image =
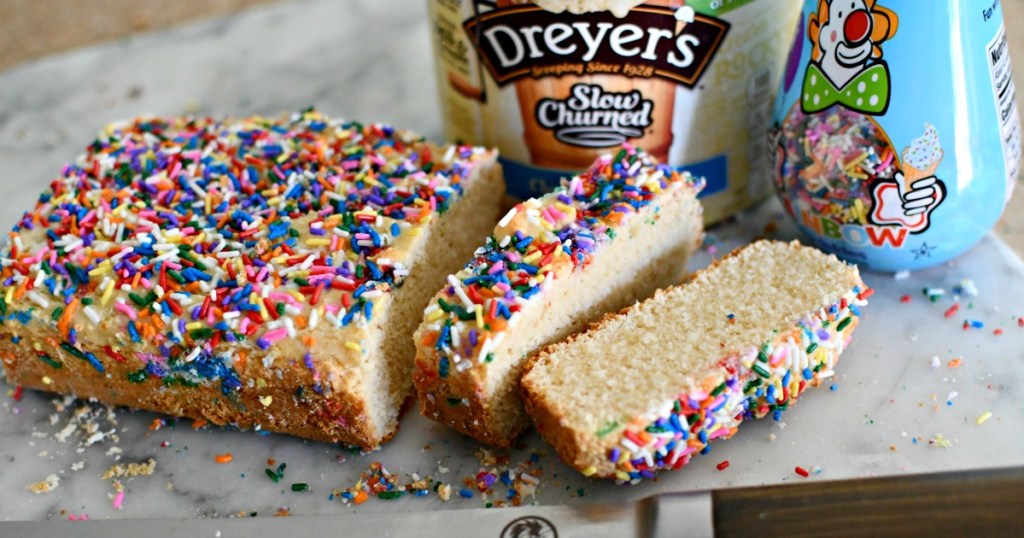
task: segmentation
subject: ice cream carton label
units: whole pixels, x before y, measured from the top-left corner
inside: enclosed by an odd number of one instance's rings
[[[431,8],[442,115],[447,138],[499,148],[510,194],[519,199],[542,194],[557,186],[561,178],[587,167],[598,155],[615,152],[626,142],[642,147],[661,161],[705,177],[708,186],[703,193],[707,220],[718,220],[766,196],[770,190],[767,141],[763,134],[770,124],[775,87],[799,10],[799,3],[768,0],[653,0],[643,4],[635,0],[541,0],[535,3],[511,0],[432,0]]]
[[[690,7],[637,6],[620,19],[609,12],[599,12],[568,22],[565,13],[553,13],[535,5],[528,4],[494,11],[465,21],[464,26],[495,82],[501,86],[521,77],[539,78],[554,75],[608,74],[642,78],[657,77],[664,78],[692,88],[696,84],[728,30],[729,24],[723,20],[697,13]]]

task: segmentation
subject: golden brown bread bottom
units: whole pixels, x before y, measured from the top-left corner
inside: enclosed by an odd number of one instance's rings
[[[87,362],[75,357],[49,342],[42,343],[36,351],[23,342],[14,344],[10,327],[4,325],[0,330],[0,354],[10,383],[42,391],[75,395],[81,398],[94,398],[105,403],[195,419],[203,419],[220,426],[233,425],[243,429],[257,428],[325,442],[340,443],[371,449],[377,447],[363,401],[345,390],[323,395],[306,394],[314,383],[312,372],[299,360],[285,367],[275,368],[273,381],[253,376],[254,372],[269,373],[256,359],[251,359],[242,367],[235,366],[243,387],[226,395],[220,390],[220,384],[207,382],[192,386],[150,378],[135,383],[120,381],[139,369],[126,362],[107,361],[106,372],[101,374]],[[56,369],[40,358],[39,351],[63,365]],[[82,350],[102,353],[101,349],[91,349],[86,343]],[[266,407],[276,407],[281,410],[269,413],[262,410]],[[380,442],[385,442],[394,436],[392,431]]]

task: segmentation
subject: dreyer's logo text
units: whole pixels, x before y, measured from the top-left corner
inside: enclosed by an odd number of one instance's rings
[[[496,9],[465,20],[464,27],[494,79],[500,86],[523,77],[538,78],[548,76],[606,74],[648,78],[653,77],[665,78],[688,87],[695,86],[727,33],[730,24],[713,17],[694,13],[690,7],[677,10],[665,7],[643,5],[630,10],[625,17],[618,18],[608,12],[598,12],[581,15],[549,12],[534,5],[527,4]]]
[[[572,86],[569,96],[562,98],[544,98],[539,100],[535,109],[535,118],[539,126],[552,131],[555,138],[562,142],[578,146],[599,148],[620,145],[629,139],[643,136],[644,130],[652,124],[653,101],[645,98],[639,90],[622,93],[604,91],[600,85],[580,83]]]

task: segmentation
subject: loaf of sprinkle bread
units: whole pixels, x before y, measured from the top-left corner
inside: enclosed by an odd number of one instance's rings
[[[143,119],[108,127],[76,162],[69,165],[16,225],[2,254],[0,353],[10,383],[181,416],[373,448],[394,435],[402,403],[412,394],[413,335],[427,302],[445,276],[459,267],[500,218],[499,199],[505,188],[493,152],[471,147],[432,147],[417,136],[385,126],[337,122],[312,110],[279,120]]]
[[[658,469],[679,469],[714,439],[732,437],[742,420],[780,413],[795,402],[805,389],[833,375],[833,367],[857,326],[860,308],[871,293],[861,281],[856,267],[797,243],[760,241],[737,251],[695,275],[689,283],[657,293],[654,297],[606,318],[581,335],[547,347],[530,362],[521,382],[526,406],[542,436],[554,446],[564,461],[587,476],[611,477],[630,482],[652,477]]]
[[[417,349],[414,381],[423,414],[493,446],[508,447],[529,422],[520,398],[519,381],[526,359],[542,347],[582,329],[605,313],[617,310],[683,278],[687,259],[702,239],[702,212],[696,196],[703,182],[655,162],[643,151],[627,146],[615,155],[602,156],[586,171],[564,182],[554,193],[520,203],[502,218],[485,244],[462,270],[451,276],[426,308],[423,323],[415,334]]]

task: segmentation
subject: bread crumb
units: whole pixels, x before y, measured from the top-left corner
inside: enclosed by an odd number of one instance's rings
[[[117,464],[113,465],[100,477],[105,480],[112,478],[144,476],[152,475],[156,467],[156,463],[155,459],[151,458],[145,462],[139,463]]]
[[[475,455],[482,465],[489,466],[493,465],[497,463],[497,459],[493,453],[489,449],[483,448],[476,451]]]
[[[55,474],[49,474],[44,480],[28,485],[27,488],[36,495],[48,493],[54,491],[59,486],[60,478]]]
[[[438,495],[442,501],[448,501],[451,496],[452,487],[448,484],[442,484],[438,489]]]

